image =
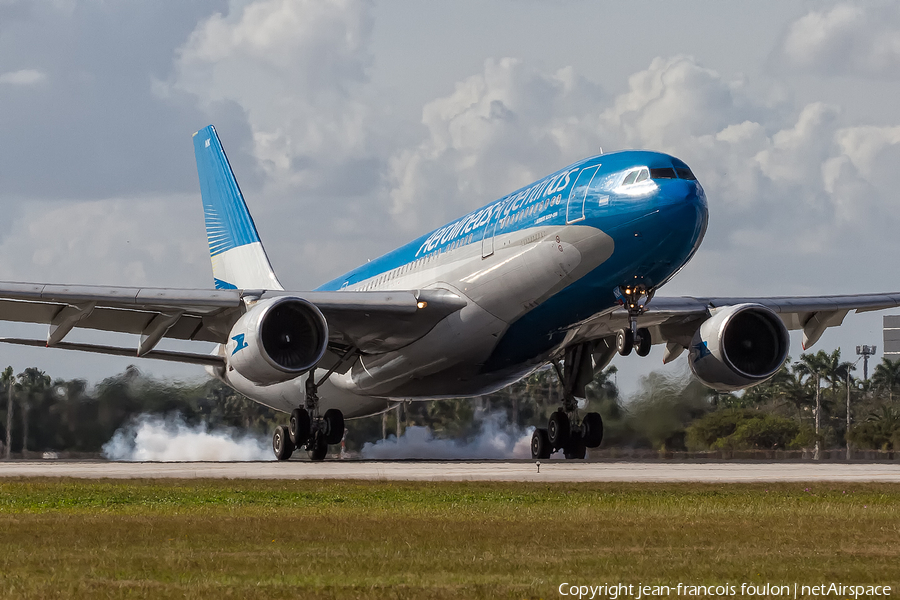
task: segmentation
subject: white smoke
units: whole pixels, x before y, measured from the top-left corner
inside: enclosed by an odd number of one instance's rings
[[[274,455],[267,440],[231,428],[211,431],[202,423],[195,426],[188,426],[180,415],[161,417],[157,415],[141,415],[116,432],[111,440],[102,447],[103,456],[111,460],[126,461],[190,462],[195,461],[248,461],[275,460]]]
[[[400,437],[392,436],[374,443],[364,443],[361,453],[363,459],[496,459],[531,458],[530,446],[533,427],[523,430],[507,427],[505,414],[501,413],[488,414],[482,422],[479,432],[474,438],[463,440],[435,438],[433,431],[426,427],[416,426],[408,427]]]

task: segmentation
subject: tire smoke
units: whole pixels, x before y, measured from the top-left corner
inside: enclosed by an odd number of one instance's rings
[[[494,459],[531,458],[530,446],[533,427],[522,430],[518,428],[510,428],[507,424],[505,413],[493,413],[485,416],[477,435],[465,440],[436,438],[430,428],[418,426],[409,426],[400,437],[392,436],[374,443],[365,443],[361,451],[363,459]]]
[[[144,414],[139,416],[116,432],[110,441],[103,446],[102,451],[104,457],[111,460],[122,461],[186,462],[195,461],[268,461],[275,460],[268,440],[229,428],[209,431],[206,424],[188,425],[180,415],[161,416]]]

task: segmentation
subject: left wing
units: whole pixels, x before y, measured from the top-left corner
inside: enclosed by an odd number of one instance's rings
[[[261,299],[282,296],[299,297],[311,302],[324,314],[329,326],[329,344],[337,348],[353,347],[362,352],[384,352],[402,347],[423,336],[442,319],[465,306],[465,300],[445,290],[307,292],[225,289],[212,290],[58,285],[0,282],[0,320],[49,324],[47,340],[29,340],[0,338],[3,342],[24,345],[39,345],[111,354],[136,356],[202,364],[222,364],[222,359],[210,355],[154,350],[163,338],[225,343],[232,327],[248,306]],[[75,327],[140,335],[140,340],[135,349],[69,343],[63,340]]]
[[[670,362],[690,345],[692,337],[701,323],[720,309],[740,304],[760,304],[774,311],[789,330],[803,330],[803,350],[813,346],[828,327],[839,326],[850,311],[865,312],[887,309],[900,306],[900,292],[856,295],[754,297],[713,297],[705,298],[683,297],[659,297],[651,299],[644,313],[638,320],[639,325],[650,330],[653,343],[667,343],[667,352],[663,362]],[[609,338],[628,325],[628,314],[623,308],[618,307],[592,317],[570,329],[568,344]]]

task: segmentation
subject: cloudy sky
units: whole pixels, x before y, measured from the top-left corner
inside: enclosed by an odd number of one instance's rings
[[[710,199],[710,230],[696,259],[661,293],[665,295],[765,295],[844,293],[900,290],[894,259],[900,255],[900,206],[895,179],[900,169],[900,5],[891,2],[705,1],[653,2],[490,0],[423,1],[309,0],[0,0],[0,280],[190,287],[212,286],[190,134],[209,123],[216,124],[280,279],[288,289],[309,289],[442,223],[586,155],[631,147],[670,152],[692,165]],[[38,366],[54,376],[100,378],[121,371],[130,360],[0,347],[1,365]],[[848,357],[857,343],[881,344],[880,315],[849,316],[843,329],[826,333],[817,349],[843,346]],[[640,373],[660,367],[661,351],[618,361],[621,385],[632,390]],[[175,377],[201,377],[198,368],[141,361],[142,371]],[[45,330],[0,323],[0,335],[45,335]]]

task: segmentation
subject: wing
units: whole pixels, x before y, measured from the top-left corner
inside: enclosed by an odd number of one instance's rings
[[[671,361],[690,345],[691,339],[701,323],[721,308],[747,303],[761,304],[773,310],[781,319],[789,330],[803,330],[803,348],[808,349],[817,342],[827,328],[841,325],[848,312],[868,312],[900,306],[900,292],[879,294],[781,297],[715,297],[705,298],[683,297],[659,297],[652,299],[643,315],[638,319],[639,326],[649,328],[654,343],[667,343],[665,362]],[[621,306],[594,316],[571,329],[569,343],[609,339],[620,329],[627,327],[628,319],[627,313]],[[613,348],[610,341],[606,347]]]
[[[383,352],[400,348],[425,335],[442,319],[465,306],[465,300],[446,290],[306,292],[225,289],[213,290],[55,285],[27,283],[0,282],[0,320],[46,324],[50,327],[46,341],[0,338],[2,342],[26,345],[41,345],[101,353],[136,356],[202,364],[221,364],[221,358],[212,355],[154,350],[163,338],[225,343],[233,325],[249,305],[261,299],[279,296],[290,296],[302,298],[316,305],[329,322],[329,344],[343,354],[348,347],[369,353]],[[98,346],[65,342],[65,338],[75,327],[140,335],[140,340],[135,349]]]

